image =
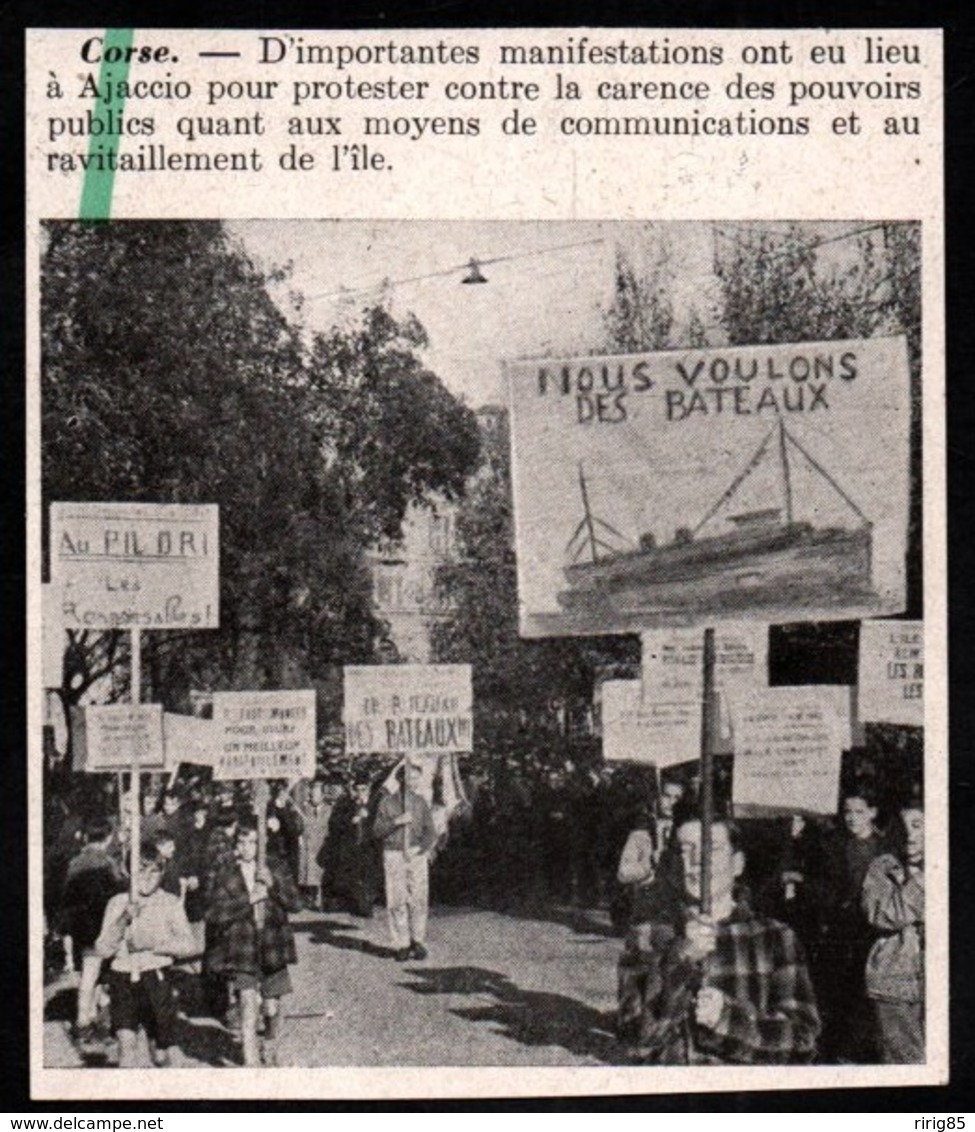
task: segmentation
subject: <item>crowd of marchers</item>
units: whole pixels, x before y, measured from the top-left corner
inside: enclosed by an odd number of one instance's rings
[[[146,789],[140,796],[138,855],[134,855],[131,795],[114,792],[111,776],[75,776],[68,789],[50,792],[45,819],[45,915],[48,943],[66,972],[75,972],[78,985],[72,1035],[82,1053],[103,1049],[123,1067],[136,1064],[139,1030],[145,1033],[153,1065],[165,1067],[174,1061],[179,1010],[200,1009],[225,1025],[238,1042],[244,1065],[274,1064],[282,1017],[279,1001],[293,991],[288,968],[298,960],[290,915],[334,902],[370,916],[381,889],[382,829],[377,823],[382,787],[363,780],[346,787],[320,779],[301,784],[273,783],[265,813],[264,852],[259,854],[259,813],[253,784],[192,781],[190,788]]]
[[[661,793],[656,812],[635,824],[620,861],[619,876],[631,889],[629,921],[618,969],[618,1028],[637,1059],[654,1064],[920,1063],[925,1060],[924,935],[924,808],[919,788],[902,795],[883,830],[876,799],[868,785],[854,785],[843,797],[837,822],[823,825],[794,814],[764,883],[752,891],[748,883],[748,844],[743,827],[721,818],[710,827],[710,873],[705,897],[705,832],[695,810],[681,810],[680,789]]]
[[[696,765],[657,774],[651,768],[550,766],[519,774],[510,766],[466,771],[447,805],[438,779],[424,790],[420,768],[408,762],[391,771],[322,774],[311,782],[271,784],[262,853],[252,784],[211,782],[201,773],[141,794],[140,843],[132,880],[132,814],[113,776],[71,775],[46,793],[44,887],[49,971],[71,971],[78,987],[71,1033],[81,1052],[100,1050],[121,1066],[136,1064],[140,1030],[157,1067],[178,1062],[179,1012],[210,1014],[234,1038],[243,1065],[275,1064],[296,951],[291,919],[295,913],[339,910],[364,918],[385,903],[393,961],[426,960],[428,903],[479,906],[538,917],[573,909],[623,938],[617,974],[619,1059],[649,1064],[907,1063],[924,1061],[924,812],[920,784],[905,782],[879,799],[870,781],[847,781],[832,819],[795,813],[772,820],[728,821],[727,784],[719,776],[706,895]]]

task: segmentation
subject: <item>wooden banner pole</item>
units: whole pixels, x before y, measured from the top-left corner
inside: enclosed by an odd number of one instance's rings
[[[138,878],[141,843],[141,789],[138,750],[137,746],[133,745],[132,754],[130,794],[131,798],[130,895],[133,902],[138,898]],[[130,702],[137,704],[141,702],[141,637],[139,628],[132,628],[131,636]]]
[[[701,841],[701,912],[708,917],[712,911],[712,832],[714,817],[714,779],[713,756],[716,700],[715,683],[715,632],[712,627],[704,630],[703,653],[703,683],[700,774],[701,784],[700,807]]]
[[[269,801],[269,785],[267,779],[258,779],[255,784],[255,794],[254,801],[258,826],[258,839],[257,862],[258,871],[266,867],[267,851],[267,812]]]
[[[257,832],[258,836],[257,853],[257,870],[259,875],[265,868],[267,860],[267,814],[270,794],[268,780],[260,779],[255,782],[255,792],[254,801],[257,819]],[[263,900],[254,905],[254,913],[256,922],[259,929],[263,929],[266,912],[266,905]]]

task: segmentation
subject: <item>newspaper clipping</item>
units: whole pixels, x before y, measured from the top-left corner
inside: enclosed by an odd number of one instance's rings
[[[941,35],[933,30],[566,29],[322,31],[97,28],[27,32],[31,1088],[36,1099],[325,1099],[655,1093],[941,1083],[947,1080],[947,763]]]

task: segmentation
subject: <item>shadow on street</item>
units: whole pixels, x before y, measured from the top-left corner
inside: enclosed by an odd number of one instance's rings
[[[302,922],[294,922],[293,927],[296,935],[305,935],[310,943],[318,945],[324,944],[343,950],[352,950],[384,959],[391,958],[395,953],[393,949],[375,944],[366,939],[347,934],[360,930],[355,926],[342,921],[330,920],[313,920]]]
[[[185,1018],[179,1018],[177,1026],[177,1046],[185,1056],[207,1065],[217,1067],[242,1065],[241,1046],[223,1026],[214,1020],[192,1020]]]
[[[454,1015],[474,1022],[493,1023],[504,1036],[527,1046],[559,1046],[579,1056],[589,1056],[609,1064],[619,1064],[627,1060],[625,1052],[618,1044],[613,1033],[615,1018],[614,1012],[604,1013],[567,996],[520,988],[503,974],[483,968],[462,966],[442,968],[408,968],[406,973],[417,981],[399,984],[418,994],[489,995],[495,1000],[489,1004],[452,1009]]]
[[[553,923],[561,925],[580,935],[594,935],[606,938],[618,937],[619,933],[615,930],[605,914],[596,909],[566,906],[555,906],[551,904],[529,904],[508,906],[501,909],[501,914],[513,918]]]

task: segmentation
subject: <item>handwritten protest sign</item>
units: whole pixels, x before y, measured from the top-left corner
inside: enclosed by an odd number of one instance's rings
[[[703,693],[703,639],[700,631],[684,629],[646,631],[641,635],[643,692],[645,699],[690,702],[695,703],[699,725],[701,700]],[[724,624],[716,631],[714,685],[719,694],[719,722],[722,735],[730,735],[729,703],[735,696],[750,695],[757,688],[764,687],[768,680],[768,629],[765,624]]]
[[[676,695],[699,699],[702,693],[703,681],[703,639],[699,630],[669,629],[645,632],[641,635],[642,655],[642,679],[645,693],[652,695]],[[715,688],[722,688],[739,684],[752,688],[767,684],[768,629],[766,625],[745,623],[740,625],[723,625],[715,632]]]
[[[347,666],[344,670],[344,702],[343,717],[346,734],[346,750],[351,753],[436,754],[443,752],[471,753],[473,745],[471,666],[467,665],[378,665],[374,666]]]
[[[131,629],[216,628],[219,622],[218,506],[133,503],[52,503],[51,508],[51,574],[62,603],[61,618],[64,629]]]
[[[213,692],[213,725],[216,730],[217,745],[214,772],[215,779],[253,779],[313,777],[316,765],[316,698],[314,690],[275,690],[265,691]]]
[[[515,362],[507,367],[512,407],[513,467],[521,631],[530,636],[632,631],[667,626],[706,626],[729,620],[780,622],[860,617],[903,610],[908,487],[908,373],[905,341],[900,337]],[[867,435],[883,436],[883,443],[864,444]]]
[[[699,758],[700,753],[701,709],[700,700],[684,698],[674,701],[662,701],[645,695],[640,680],[608,680],[601,685],[601,710],[604,758],[608,761],[623,761],[653,765],[659,769]]]
[[[918,726],[924,725],[924,627],[921,621],[900,622],[864,621],[860,628],[859,667],[859,716],[866,721]]]
[[[72,739],[74,769],[95,772],[130,770],[136,761],[140,770],[163,770],[167,767],[163,737],[162,706],[158,704],[113,704],[109,705],[91,705],[72,713],[73,732]]]
[[[734,759],[732,799],[736,816],[756,816],[782,813],[835,814],[837,808],[841,757],[844,735],[849,733],[848,698],[833,694],[823,695],[823,689],[815,686],[769,688],[739,705],[734,718]]]

